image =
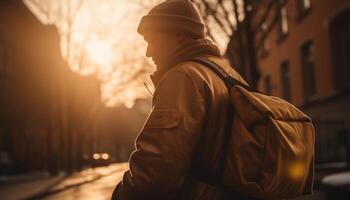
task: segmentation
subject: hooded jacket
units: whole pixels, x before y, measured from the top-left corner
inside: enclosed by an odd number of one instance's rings
[[[198,63],[189,60],[196,57],[205,57],[215,62],[235,78],[244,82],[240,75],[220,56],[218,48],[208,40],[198,39],[183,46],[166,65],[159,68],[151,77],[156,89],[152,101],[152,109],[143,127],[136,140],[136,148],[129,159],[129,169],[125,174],[113,193],[112,199],[124,200],[145,199],[149,200],[158,199],[208,200],[225,199],[225,194],[221,188],[201,181],[195,178],[194,172],[200,171],[211,176],[216,176],[220,149],[222,149],[227,110],[230,104],[228,91],[226,85],[214,72]]]

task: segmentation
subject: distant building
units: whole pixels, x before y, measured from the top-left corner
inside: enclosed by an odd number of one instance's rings
[[[350,2],[346,0],[326,0],[322,1],[314,0],[282,0],[278,1],[262,0],[254,3],[252,18],[250,25],[255,32],[255,46],[257,58],[257,64],[261,75],[258,84],[258,88],[265,93],[281,97],[299,107],[313,119],[317,130],[316,137],[316,161],[320,163],[325,162],[339,162],[349,160],[350,152],[350,35]],[[247,58],[238,58],[237,52],[230,53],[229,59],[234,60]],[[229,44],[234,45],[237,41],[234,37]],[[260,23],[266,17],[264,23]],[[244,66],[245,70],[250,66]]]
[[[131,153],[135,148],[135,140],[137,136],[141,130],[149,113],[151,109],[151,103],[150,99],[136,99],[133,107],[129,108],[122,106],[107,108],[109,107],[104,108],[100,113],[98,117],[96,128],[96,135],[99,135],[96,139],[96,143],[97,145],[96,150],[100,152],[106,152],[112,155],[113,161],[120,162],[127,162]]]
[[[36,170],[47,170],[54,174],[59,170],[71,171],[79,168],[82,152],[87,150],[89,134],[92,130],[89,120],[93,120],[96,110],[100,105],[100,83],[93,77],[80,77],[72,72],[62,58],[60,51],[58,32],[54,26],[41,24],[21,1],[9,0],[2,0],[0,4],[0,170],[0,174],[9,173],[21,173]]]

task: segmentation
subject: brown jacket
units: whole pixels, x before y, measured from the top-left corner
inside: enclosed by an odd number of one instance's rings
[[[197,63],[189,61],[182,61],[164,72],[160,76],[153,79],[156,87],[152,103],[152,110],[145,124],[136,141],[136,149],[130,157],[129,170],[125,173],[122,181],[114,191],[112,199],[122,200],[127,199],[189,199],[193,200],[224,199],[221,189],[200,181],[193,177],[193,171],[201,170],[206,173],[214,175],[218,164],[219,153],[223,143],[224,128],[229,102],[228,91],[223,81],[211,70]],[[207,55],[206,57],[216,62],[237,79],[244,81],[228,64],[224,59],[218,56]],[[194,165],[202,169],[192,169]]]

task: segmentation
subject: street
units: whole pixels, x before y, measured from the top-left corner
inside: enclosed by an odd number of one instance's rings
[[[122,176],[125,170],[120,170],[108,175],[107,175],[95,181],[88,183],[83,184],[79,186],[64,190],[58,193],[53,194],[45,197],[44,200],[105,200],[110,199],[113,191],[118,182],[122,179]],[[293,198],[293,200],[325,200],[325,193],[321,191],[315,191],[315,195],[302,196],[297,198]]]
[[[70,199],[79,200],[87,200],[91,199],[96,200],[103,200],[110,199],[113,191],[118,182],[120,181],[124,172],[125,171],[118,171],[109,175],[105,176],[95,181],[88,183],[62,191],[58,193],[48,196],[43,199],[48,200],[72,200]]]
[[[128,169],[128,163],[116,163],[108,166],[103,166],[95,168],[88,168],[82,171],[77,172],[67,177],[60,177],[46,178],[30,181],[25,181],[22,183],[16,183],[8,184],[2,188],[0,186],[0,199],[12,200],[23,199],[32,199],[57,200],[55,199],[64,200],[77,200],[82,199],[87,200],[91,199],[96,200],[101,200],[110,199],[115,186],[119,183],[122,178],[123,173]],[[325,192],[315,188],[314,195],[302,196],[297,198],[293,198],[293,200],[325,200]],[[317,173],[315,182],[319,182],[320,173]]]

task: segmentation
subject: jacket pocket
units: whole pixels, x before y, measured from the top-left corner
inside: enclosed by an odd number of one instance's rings
[[[173,128],[177,127],[181,123],[182,117],[182,115],[178,110],[174,109],[154,109],[150,114],[145,124],[144,129],[163,128]]]

